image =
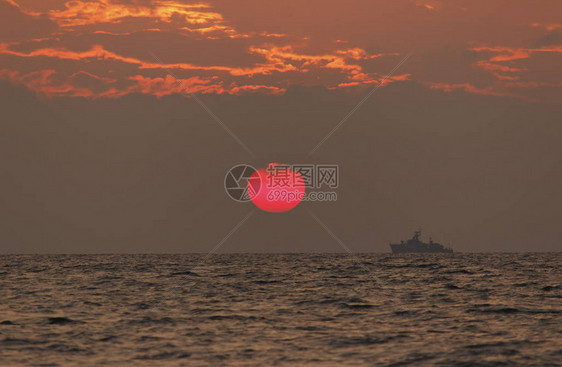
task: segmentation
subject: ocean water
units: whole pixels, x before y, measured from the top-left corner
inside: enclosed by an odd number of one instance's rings
[[[203,255],[138,255],[0,256],[0,366],[124,365],[147,366],[173,365],[200,366],[324,366],[431,365],[454,366],[559,366],[562,362],[561,253],[525,254],[357,254],[357,259],[343,254],[251,254],[213,255],[202,264]]]

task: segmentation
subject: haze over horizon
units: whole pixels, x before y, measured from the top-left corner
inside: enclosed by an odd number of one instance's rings
[[[226,242],[219,252],[340,252],[344,251],[305,211],[311,209],[353,252],[389,252],[388,243],[410,238],[416,228],[461,252],[513,251],[560,251],[562,209],[562,75],[560,68],[562,57],[562,2],[546,1],[537,6],[525,1],[440,1],[436,0],[352,1],[345,7],[339,1],[261,2],[114,1],[0,0],[0,160],[1,174],[0,253],[209,252],[254,206],[233,202],[223,188],[225,172],[241,162],[262,168],[270,162],[339,164],[340,183],[337,202],[302,203],[289,213],[274,214],[257,211]],[[412,56],[309,158],[308,153],[412,50]],[[182,88],[194,93],[252,150],[253,158]],[[183,82],[183,88],[167,73],[171,70]]]

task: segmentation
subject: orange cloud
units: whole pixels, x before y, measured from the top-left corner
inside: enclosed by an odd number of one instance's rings
[[[251,78],[256,75],[269,75],[274,72],[297,72],[305,75],[313,70],[339,70],[347,82],[337,81],[331,86],[326,84],[327,88],[346,87],[378,83],[383,77],[375,73],[365,73],[362,67],[349,61],[367,60],[383,56],[383,54],[370,55],[360,48],[337,50],[333,53],[316,55],[304,54],[295,51],[292,46],[271,46],[267,48],[250,47],[249,52],[264,57],[265,62],[246,67],[236,67],[217,65],[197,65],[189,63],[179,63],[163,64],[146,61],[133,57],[122,56],[97,44],[87,51],[74,51],[63,48],[42,48],[27,52],[12,50],[12,44],[0,44],[0,54],[26,58],[46,57],[85,63],[110,60],[121,62],[133,66],[137,71],[152,69],[168,70],[203,71],[211,73],[222,73],[239,78]],[[89,97],[117,97],[124,94],[137,92],[161,96],[173,93],[182,93],[182,89],[171,77],[161,78],[150,78],[137,73],[134,77],[124,77],[130,82],[135,82],[134,86],[127,89],[108,89],[103,92],[89,93],[82,88],[72,92],[70,83],[54,85],[52,80],[47,81],[54,71],[50,71],[38,82],[37,75],[31,74],[9,78],[42,94],[67,95]],[[285,89],[276,85],[256,85],[252,83],[240,86],[234,84],[227,88],[220,84],[210,84],[208,79],[190,78],[183,81],[193,92],[210,93],[225,93],[238,94],[243,92],[258,91],[269,94],[281,93]],[[86,75],[107,83],[116,81],[96,76],[83,70],[82,75]],[[408,79],[409,73],[401,76],[395,76],[386,80],[385,84],[395,81]],[[40,86],[23,82],[23,78],[33,78]]]
[[[518,80],[521,78],[518,76],[508,76],[495,73],[492,74],[497,78],[501,80],[506,80],[511,81]]]
[[[138,75],[129,78],[137,83],[127,89],[127,93],[131,93],[138,92],[146,94],[151,94],[160,97],[172,94],[206,93],[227,94],[233,94],[238,95],[245,91],[260,91],[269,94],[276,94],[283,93],[285,89],[271,86],[259,85],[251,85],[237,86],[235,83],[225,88],[221,82],[212,85],[211,80],[205,80],[195,77],[187,79],[177,80],[168,74],[165,78],[150,78]]]
[[[558,87],[562,87],[562,82],[557,83],[545,82],[540,82],[528,81],[524,82],[518,81],[513,81],[515,82],[506,83],[506,86],[510,87],[519,88],[532,88],[547,87],[551,87],[555,88]]]
[[[198,28],[182,27],[178,29],[180,29],[192,33],[198,33],[202,35],[206,35],[208,39],[214,39],[221,38],[211,34],[218,33],[222,35],[226,35],[229,38],[248,38],[251,36],[247,34],[238,33],[237,31],[230,27],[222,25],[215,25],[217,24],[206,27]]]
[[[423,7],[428,10],[437,10],[442,8],[443,4],[441,1],[435,0],[415,0],[415,5],[422,7]]]
[[[470,48],[471,51],[488,54],[486,59],[478,61],[474,64],[477,68],[484,70],[490,73],[494,78],[490,85],[483,88],[478,88],[469,82],[465,83],[436,83],[428,81],[423,83],[432,89],[439,89],[447,92],[451,92],[455,90],[462,90],[469,93],[485,95],[512,97],[534,102],[539,102],[536,97],[529,93],[522,93],[521,88],[534,88],[549,87],[556,88],[562,86],[562,82],[542,82],[534,80],[529,80],[535,75],[542,75],[544,79],[545,70],[537,70],[533,67],[542,65],[528,60],[539,54],[558,54],[562,53],[562,46],[548,46],[537,48],[519,48],[496,46],[480,46]],[[525,67],[517,66],[524,60]]]
[[[74,0],[65,2],[65,10],[51,10],[44,13],[31,11],[24,9],[13,0],[2,0],[10,3],[23,13],[37,17],[44,15],[67,31],[74,31],[73,27],[122,23],[125,19],[145,18],[149,21],[162,22],[169,24],[173,23],[178,26],[174,29],[204,35],[209,39],[215,39],[223,37],[234,38],[247,38],[253,36],[284,38],[286,34],[262,32],[254,32],[250,34],[240,33],[226,23],[221,14],[211,10],[211,6],[204,3],[185,4],[177,1],[168,0],[154,1],[148,6],[140,5],[133,3],[123,3],[113,0]],[[133,31],[119,33],[101,30],[97,30],[92,33],[103,33],[117,35],[130,35]],[[162,29],[155,27],[141,30],[153,30],[158,31]]]
[[[37,17],[41,15],[41,13],[37,12],[35,12],[22,8],[16,1],[12,0],[3,0],[18,9],[21,13],[34,17]]]
[[[126,90],[127,93],[138,92],[145,94],[151,94],[160,97],[176,93],[195,93],[199,92],[206,93],[223,91],[217,89],[217,86],[209,86],[210,80],[204,80],[197,77],[179,80],[179,81],[168,75],[164,78],[150,78],[140,75],[136,75],[127,79],[137,82]]]
[[[368,55],[366,51],[364,49],[358,48],[350,48],[352,49],[341,50],[337,50],[336,53],[356,60],[372,59],[380,57],[386,55],[398,55],[396,54],[384,54],[380,53],[378,54]]]
[[[369,55],[362,49],[357,48],[344,50],[338,50],[335,54],[309,55],[295,52],[292,46],[286,46],[280,47],[275,46],[268,48],[250,47],[249,52],[262,55],[271,63],[284,66],[283,68],[289,70],[297,70],[306,67],[314,66],[333,69],[338,69],[354,73],[358,73],[362,70],[361,66],[354,64],[349,64],[345,59],[350,58],[357,60],[375,58],[383,56],[383,54]]]
[[[48,12],[49,18],[54,21],[62,27],[69,27],[100,23],[115,23],[120,22],[125,18],[154,18],[166,22],[170,22],[173,17],[177,16],[182,18],[186,23],[193,24],[202,24],[211,22],[222,21],[222,16],[217,13],[209,11],[201,11],[201,9],[207,9],[210,7],[205,4],[183,4],[171,1],[159,1],[155,2],[153,7],[149,7],[130,4],[115,3],[110,0],[100,0],[96,1],[69,1],[65,3],[66,10],[53,10]]]
[[[225,87],[222,82],[214,82],[210,79],[204,79],[197,77],[177,80],[168,74],[163,78],[153,78],[137,75],[127,78],[131,83],[127,86],[120,88],[114,86],[115,80],[110,78],[102,77],[86,72],[81,72],[66,76],[53,70],[43,70],[27,73],[22,73],[5,69],[0,69],[0,79],[8,80],[15,84],[23,85],[38,94],[48,97],[82,97],[91,99],[104,98],[114,98],[133,93],[139,93],[153,95],[159,97],[173,94],[208,93],[240,95],[245,92],[258,92],[268,94],[282,94],[286,89],[273,86],[259,85],[238,85],[233,83]],[[76,80],[79,75],[85,75],[100,82],[98,90],[78,86]]]
[[[510,67],[508,66],[495,64],[487,60],[481,60],[475,64],[485,70],[490,71],[514,72],[518,72],[526,70],[527,69]]]
[[[411,74],[405,74],[392,76],[385,79],[385,75],[359,73],[354,75],[350,79],[354,81],[350,82],[346,82],[338,84],[337,87],[343,88],[350,87],[357,87],[363,85],[374,84],[378,84],[382,82],[381,86],[385,86],[393,82],[398,81],[405,81],[410,79]],[[335,89],[334,87],[330,89]]]
[[[179,24],[176,29],[204,35],[212,35],[207,38],[213,39],[222,37],[237,38],[250,36],[246,34],[238,33],[235,29],[226,24],[221,14],[211,10],[209,5],[201,3],[186,4],[176,1],[165,0],[152,2],[150,6],[146,6],[128,3],[120,3],[113,0],[95,0],[83,1],[75,0],[65,2],[65,10],[51,10],[44,13],[34,12],[24,9],[13,0],[4,0],[16,7],[23,13],[37,17],[44,15],[67,31],[73,31],[72,27],[121,23],[126,19],[143,18],[156,22],[173,23]],[[269,37],[277,37],[282,35],[276,34],[269,35],[266,31],[257,34]],[[119,34],[131,34],[131,32],[124,32]],[[102,29],[97,32],[104,32]],[[153,27],[152,29],[160,29]]]
[[[268,62],[245,68],[240,68],[225,66],[205,66],[188,63],[176,63],[163,65],[153,62],[148,62],[132,57],[125,57],[104,49],[102,45],[95,45],[89,50],[80,52],[59,48],[43,48],[26,53],[9,49],[9,44],[0,44],[0,54],[12,55],[22,57],[40,57],[40,56],[77,61],[93,59],[102,60],[114,60],[135,65],[140,69],[166,69],[197,70],[227,72],[235,76],[251,76],[257,74],[269,74],[274,71],[280,72],[293,71],[307,72],[305,67],[316,66],[321,68],[336,69],[353,73],[358,73],[362,70],[362,66],[346,63],[346,57],[335,54],[315,55],[307,55],[294,52],[291,46],[264,48],[250,47],[249,52],[263,55]],[[370,58],[374,57],[365,54],[364,58]],[[355,59],[358,51],[354,50]],[[378,58],[381,55],[373,55]]]
[[[544,28],[549,31],[552,31],[558,29],[562,29],[562,24],[548,24],[536,23],[531,24],[535,27],[540,27]]]
[[[25,74],[19,72],[6,69],[2,69],[0,72],[0,79],[5,79],[9,80],[13,83],[23,85],[39,94],[51,97],[56,96],[68,96],[92,98],[94,94],[91,89],[77,87],[66,81],[62,81],[56,80],[55,76],[56,72],[53,70],[42,70]]]
[[[205,77],[227,79],[229,86],[199,78],[188,78],[183,81],[194,91],[205,93],[229,93],[234,94],[256,91],[263,93],[281,93],[290,82],[304,83],[308,80],[316,84],[321,72],[327,72],[331,81],[322,83],[328,88],[377,83],[382,79],[380,75],[365,71],[362,61],[369,60],[392,54],[370,54],[360,47],[339,48],[320,54],[312,54],[299,51],[292,45],[282,46],[267,44],[245,46],[248,54],[264,59],[244,66],[235,66],[206,64],[200,65],[189,62],[170,63],[163,65],[150,59],[147,51],[146,59],[128,56],[109,50],[101,44],[106,38],[98,39],[89,49],[76,51],[60,45],[75,34],[104,34],[117,37],[128,36],[140,31],[162,32],[166,29],[189,37],[193,34],[202,36],[203,40],[221,38],[238,38],[257,39],[261,43],[264,37],[278,39],[288,35],[280,33],[257,32],[241,33],[226,23],[222,15],[212,10],[209,5],[201,3],[185,4],[180,1],[166,0],[147,2],[129,1],[121,3],[117,0],[75,0],[64,3],[64,9],[58,9],[36,14],[48,17],[62,28],[63,37],[60,32],[34,42],[10,43],[0,43],[0,55],[38,60],[27,65],[37,65],[44,58],[63,60],[73,63],[72,69],[84,71],[65,76],[65,71],[43,70],[31,73],[4,74],[4,78],[25,85],[39,93],[50,95],[82,96],[91,98],[106,97],[117,97],[127,93],[144,93],[159,96],[182,91],[170,77],[154,78],[146,71],[152,69],[162,70],[162,76],[168,70],[192,72],[204,72]],[[132,70],[119,78],[94,75],[91,70],[99,70],[99,63],[115,61],[129,66]],[[257,84],[251,79],[271,75],[275,73],[288,73],[287,78],[296,78],[289,81],[278,78]],[[123,23],[130,18],[146,18],[139,29],[139,22],[129,22],[120,26],[100,29],[100,25]],[[99,89],[84,87],[89,85],[87,79],[97,81]],[[47,42],[48,47],[37,47],[43,40]],[[114,86],[120,83],[129,86],[121,89]],[[75,28],[88,25],[96,26],[88,28]],[[21,9],[14,0],[8,0],[16,6]],[[399,76],[386,81],[400,80]],[[83,83],[74,83],[79,78]],[[169,24],[165,28],[162,23]]]
[[[492,87],[478,88],[469,83],[454,84],[440,83],[436,83],[426,82],[425,84],[429,86],[432,89],[437,89],[442,90],[447,92],[451,92],[455,90],[460,89],[470,93],[485,95],[500,96],[505,96],[506,94],[494,91]]]
[[[547,46],[539,48],[520,48],[500,47],[498,46],[494,47],[485,46],[481,47],[474,47],[469,50],[480,52],[487,51],[495,53],[500,53],[500,55],[492,57],[490,61],[496,62],[517,60],[522,59],[530,58],[533,53],[539,53],[543,52],[550,53],[562,53],[562,46]]]
[[[484,70],[491,72],[493,76],[500,80],[507,81],[512,81],[520,79],[520,76],[498,74],[498,72],[509,73],[520,73],[524,71],[529,71],[528,68],[522,68],[513,66],[517,61],[521,60],[530,59],[534,54],[541,53],[562,53],[562,46],[553,46],[538,48],[527,48],[491,47],[486,46],[482,47],[475,47],[470,50],[480,52],[490,52],[498,55],[492,56],[485,60],[481,60],[476,63],[476,66]]]
[[[73,60],[77,61],[94,59],[97,60],[114,60],[137,66],[140,69],[169,69],[192,70],[217,71],[227,72],[233,75],[238,76],[261,74],[268,74],[273,70],[281,72],[295,69],[288,66],[283,66],[276,64],[265,64],[247,68],[237,68],[225,66],[203,66],[187,63],[161,64],[153,62],[148,62],[135,58],[122,56],[110,51],[106,50],[100,45],[93,46],[90,50],[79,52],[69,50],[61,48],[45,48],[32,51],[28,53],[11,50],[8,44],[0,44],[0,54],[10,55],[29,58],[42,56],[67,60]]]

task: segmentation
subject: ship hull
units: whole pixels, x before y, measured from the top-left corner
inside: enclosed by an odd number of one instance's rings
[[[448,248],[443,248],[428,246],[410,246],[407,244],[390,244],[391,251],[396,254],[399,253],[453,253],[453,250]]]

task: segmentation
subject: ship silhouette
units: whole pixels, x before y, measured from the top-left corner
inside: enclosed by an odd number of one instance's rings
[[[420,240],[421,230],[415,231],[415,232],[413,237],[405,242],[403,241],[399,244],[389,244],[393,254],[394,253],[453,253],[452,248],[446,248],[442,245],[435,242],[430,238],[429,243],[425,243]]]

